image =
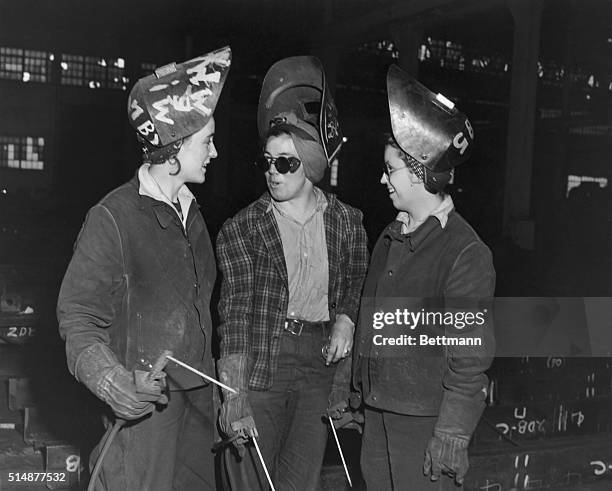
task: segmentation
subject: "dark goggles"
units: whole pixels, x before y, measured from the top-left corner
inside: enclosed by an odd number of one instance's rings
[[[301,164],[301,160],[296,157],[287,157],[281,156],[277,158],[268,157],[264,155],[262,155],[256,159],[255,164],[258,168],[264,172],[267,172],[273,164],[278,172],[285,175],[287,172],[294,173],[298,169]]]

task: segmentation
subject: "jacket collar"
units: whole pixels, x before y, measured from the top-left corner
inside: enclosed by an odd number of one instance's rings
[[[454,204],[450,195],[445,195],[442,201],[435,209],[430,212],[430,216],[437,218],[442,229],[444,229],[448,220],[448,215],[454,208]],[[403,224],[401,228],[402,233],[407,234],[418,229],[420,225],[412,221],[410,214],[404,211],[400,211],[395,219]]]
[[[272,212],[273,203],[272,202],[272,198],[268,191],[266,191],[254,202],[253,206],[254,206],[253,210],[257,216]],[[321,203],[320,199],[324,197],[327,202],[325,209],[326,212],[337,205],[337,200],[336,196],[332,194],[315,187],[315,193],[317,193],[317,201],[320,205]]]
[[[316,202],[315,209],[311,217],[315,214],[326,209],[328,203],[324,192],[315,186],[313,189],[315,196]],[[270,203],[266,212],[269,212],[273,206],[279,214],[290,219],[295,220],[279,207],[277,203],[272,199],[270,199]]]
[[[161,189],[158,184],[149,172],[150,164],[142,164],[137,172],[137,177],[139,185],[138,193],[142,196],[146,196],[158,202],[167,204],[180,219],[179,213],[171,202]],[[182,224],[185,229],[187,226],[187,220],[191,206],[195,201],[195,197],[184,183],[179,190],[178,197],[181,207],[183,215]],[[167,213],[167,208],[162,206],[163,210],[156,206],[154,210],[161,227],[166,229],[173,220],[173,215]]]
[[[387,227],[383,233],[384,237],[393,240],[405,243],[409,246],[411,251],[413,252],[433,233],[443,228],[438,218],[431,214],[417,229],[407,234],[402,233],[403,222],[397,220],[393,222]],[[454,212],[452,209],[446,216],[446,222],[448,221]]]

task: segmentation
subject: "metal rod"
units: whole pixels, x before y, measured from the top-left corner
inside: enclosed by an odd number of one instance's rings
[[[271,489],[273,491],[275,491],[275,488],[273,484],[265,463],[255,436],[251,436],[253,441],[258,455],[268,481]]]
[[[181,366],[194,373],[211,382],[216,384],[229,391],[235,394],[239,393],[234,389],[211,377],[174,358],[174,357],[167,355],[167,359],[168,359]]]
[[[341,448],[340,444],[335,427],[334,427],[332,418],[328,416],[328,417],[331,427],[335,440],[338,449],[346,475],[349,485],[352,489],[352,481],[346,464],[343,452]]]

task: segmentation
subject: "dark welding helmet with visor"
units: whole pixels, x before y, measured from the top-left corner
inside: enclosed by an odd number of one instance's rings
[[[287,125],[296,126],[292,130],[306,138],[319,137],[328,163],[333,161],[343,142],[343,138],[338,119],[338,113],[325,79],[323,67],[319,59],[312,56],[297,56],[283,59],[274,64],[268,71],[263,81],[258,108],[258,129],[260,137],[264,139],[272,127]]]
[[[172,63],[156,69],[155,73],[138,80],[129,94],[127,111],[130,123],[137,133],[138,138],[142,145],[145,158],[155,156],[154,160],[162,161],[178,149],[183,139],[202,129],[209,121],[213,114],[226,79],[231,63],[231,49],[227,46],[179,64]]]
[[[453,169],[468,159],[474,142],[474,131],[467,117],[456,108],[453,102],[440,94],[435,94],[397,66],[391,65],[387,75],[387,89],[392,131],[394,137],[399,146],[410,159],[421,175],[427,189],[435,193],[441,191],[451,179]]]

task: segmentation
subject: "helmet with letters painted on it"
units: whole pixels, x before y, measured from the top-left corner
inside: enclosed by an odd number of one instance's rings
[[[474,131],[467,117],[456,108],[453,102],[440,94],[435,94],[397,66],[391,64],[387,76],[387,87],[391,124],[394,139],[410,160],[409,166],[413,168],[431,192],[439,192],[450,181],[453,169],[468,159],[474,142]]]
[[[318,133],[328,163],[332,162],[339,151],[344,141],[338,118],[338,112],[326,81],[325,74],[321,61],[313,56],[295,56],[283,59],[275,63],[267,72],[263,82],[259,100],[257,121],[260,138],[264,138],[272,126],[285,123],[294,117],[313,126]]]
[[[145,160],[161,162],[177,151],[184,139],[203,128],[212,117],[227,76],[231,63],[231,48],[227,46],[179,64],[172,63],[156,69],[154,73],[137,81],[129,94],[127,111],[130,123],[137,133],[137,137],[142,145]]]

